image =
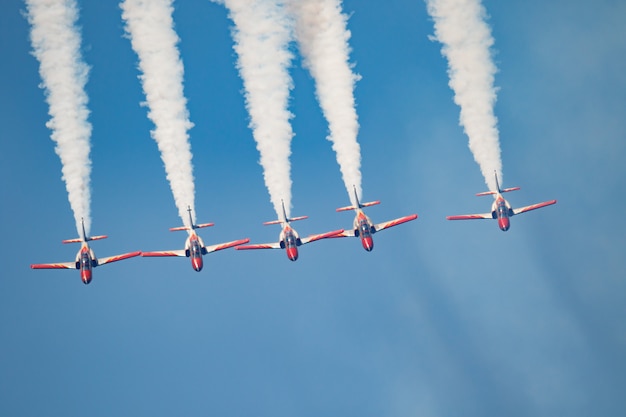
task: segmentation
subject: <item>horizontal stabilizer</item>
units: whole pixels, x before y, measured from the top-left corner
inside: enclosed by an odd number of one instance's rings
[[[171,231],[181,231],[185,230],[188,231],[195,229],[204,228],[214,226],[214,223],[206,223],[204,224],[192,225],[192,227],[191,228],[186,226],[175,227],[168,229]]]
[[[308,218],[308,216],[298,216],[300,217],[288,218],[285,220],[287,223],[295,221],[303,220]],[[265,222],[262,224],[267,225],[281,224],[284,222],[281,220],[276,220],[272,221]]]
[[[520,187],[513,187],[509,188],[506,188],[498,191],[501,193],[509,192],[513,191],[520,190]],[[496,195],[498,193],[493,191],[492,191],[489,191],[485,192],[477,193],[476,196]]]
[[[138,251],[137,251],[124,254],[108,257],[100,258],[98,258],[98,266],[130,258],[140,256],[142,252]]]
[[[65,244],[70,243],[79,243],[83,242],[83,238],[73,238],[75,239],[70,239],[64,240],[61,242]],[[103,235],[99,235],[99,236],[86,237],[85,241],[91,241],[104,239],[108,237],[109,236]]]
[[[297,221],[306,219],[309,217],[307,216],[298,216],[300,217],[296,217],[290,218],[287,220],[290,222]]]
[[[272,221],[264,222],[263,225],[267,225],[282,224],[282,221],[278,220],[276,220]]]
[[[520,190],[520,187],[512,187],[510,188],[506,188],[502,190],[501,189],[501,193],[509,192],[513,191]]]
[[[380,204],[380,201],[372,201],[374,202],[358,203],[358,208],[368,207]],[[356,210],[357,208],[356,206],[347,206],[336,209],[336,212],[339,212],[352,210]]]

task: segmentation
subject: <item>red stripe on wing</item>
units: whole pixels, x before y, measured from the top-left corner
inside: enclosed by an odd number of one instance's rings
[[[144,257],[161,257],[180,256],[185,256],[180,254],[180,251],[157,251],[155,252],[141,252],[141,256]]]
[[[31,264],[31,268],[34,269],[76,269],[75,264],[73,263],[56,263],[54,264]]]
[[[279,244],[255,244],[251,245],[247,245],[237,246],[234,248],[237,250],[244,250],[265,249],[276,249],[280,248]]]
[[[463,215],[447,216],[446,219],[449,220],[462,220],[481,219],[492,219],[493,217],[490,213],[489,215],[483,214],[474,214],[470,215]]]
[[[338,238],[343,232],[344,234],[344,229],[340,229],[338,230],[332,231],[321,234],[311,235],[303,239],[300,241],[304,244],[323,239],[337,236]]]
[[[244,238],[246,239],[242,239],[225,243],[214,245],[208,246],[205,248],[207,252],[208,253],[209,253],[221,250],[240,245],[244,244],[249,242],[249,238]]]
[[[136,252],[132,252],[124,254],[108,257],[103,258],[98,260],[98,265],[102,265],[134,257],[139,256],[142,254],[140,251],[134,251]]]
[[[514,214],[519,214],[527,212],[533,210],[551,205],[556,204],[557,200],[551,200],[549,201],[548,201],[532,205],[524,207],[518,209],[514,209]]]
[[[376,231],[380,231],[385,229],[391,227],[411,221],[417,219],[418,215],[416,214],[412,214],[414,215],[411,215],[400,218],[386,222],[381,223],[375,226]]]

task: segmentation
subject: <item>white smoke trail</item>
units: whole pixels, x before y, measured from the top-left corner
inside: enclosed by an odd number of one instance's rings
[[[288,0],[289,8],[296,18],[295,35],[298,42],[305,66],[310,72],[316,83],[316,94],[324,115],[329,125],[329,136],[326,138],[332,142],[345,186],[353,205],[357,203],[353,196],[353,185],[357,190],[357,194],[361,195],[360,147],[357,141],[359,127],[353,91],[355,83],[360,77],[353,73],[349,59],[350,49],[348,42],[351,35],[347,28],[347,16],[342,13],[340,0]]]
[[[90,232],[90,182],[91,162],[89,158],[90,146],[91,125],[88,121],[87,97],[84,88],[87,81],[89,68],[83,61],[80,53],[81,37],[76,25],[78,11],[74,0],[26,0],[28,22],[31,26],[30,37],[34,55],[40,64],[39,70],[51,118],[45,125],[52,130],[51,137],[56,143],[55,151],[61,160],[63,177],[68,193],[68,198],[75,217],[77,232],[81,234],[81,218],[83,218],[86,232]]]
[[[174,29],[172,0],[126,0],[119,5],[123,9],[122,17],[126,23],[125,29],[133,47],[139,58],[139,68],[142,73],[140,77],[146,98],[146,103],[149,108],[148,116],[155,125],[155,129],[151,131],[151,135],[158,145],[176,205],[183,223],[189,227],[187,207],[191,207],[195,223],[194,182],[192,168],[192,156],[187,131],[194,125],[190,122],[183,89],[183,78],[184,70],[177,46],[179,39]]]
[[[213,0],[226,6],[235,25],[232,33],[235,43],[234,48],[238,56],[237,66],[244,84],[246,104],[250,117],[250,126],[260,154],[260,163],[263,167],[266,186],[278,217],[282,217],[281,200],[284,200],[286,213],[289,217],[291,207],[290,146],[293,133],[289,120],[292,116],[287,107],[292,82],[287,70],[293,57],[288,48],[291,37],[291,28],[283,5],[277,0]]]
[[[494,169],[502,179],[502,169],[497,121],[493,111],[497,90],[494,86],[494,76],[497,70],[491,58],[490,49],[494,42],[489,28],[485,21],[487,13],[479,0],[426,0],[428,11],[434,20],[436,39],[443,44],[442,53],[448,60],[450,80],[449,84],[455,93],[454,102],[461,107],[460,122],[469,138],[469,146],[490,190],[496,190],[496,185],[493,175]]]

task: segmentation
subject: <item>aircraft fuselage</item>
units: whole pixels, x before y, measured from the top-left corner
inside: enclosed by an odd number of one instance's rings
[[[510,226],[510,216],[512,211],[510,206],[508,202],[499,194],[492,207],[492,215],[498,220],[498,224],[499,228],[503,231],[509,230]]]
[[[287,257],[292,261],[296,261],[298,258],[298,247],[301,243],[297,233],[292,228],[287,225],[284,228],[281,234],[281,245],[286,251]]]
[[[202,270],[203,266],[203,260],[202,245],[197,235],[193,234],[189,239],[189,242],[187,252],[187,256],[190,257],[192,266],[193,269],[198,272]]]
[[[88,284],[92,281],[93,267],[95,263],[90,249],[87,245],[83,245],[78,255],[77,265],[77,269],[80,269],[80,273],[81,279],[84,284]]]
[[[373,238],[372,233],[372,224],[368,217],[361,211],[359,211],[355,219],[354,226],[355,235],[360,238],[363,248],[368,252],[373,250],[374,246]]]

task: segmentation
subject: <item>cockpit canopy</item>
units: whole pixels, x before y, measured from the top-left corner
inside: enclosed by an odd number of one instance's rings
[[[83,252],[81,255],[80,260],[80,268],[83,269],[91,269],[92,263],[91,264],[91,259],[88,253],[87,252]]]
[[[285,236],[285,246],[288,248],[297,246],[297,241],[295,235],[292,233],[287,233]]]
[[[498,202],[496,207],[497,215],[498,218],[502,218],[509,217],[510,215],[508,207],[506,206],[506,202],[502,200],[503,201]]]
[[[359,233],[361,237],[367,237],[371,236],[371,230],[368,222],[364,219],[363,219],[359,221],[358,226]]]
[[[195,258],[196,257],[200,257],[202,254],[201,248],[199,242],[195,241],[193,241],[190,248],[190,256]]]

